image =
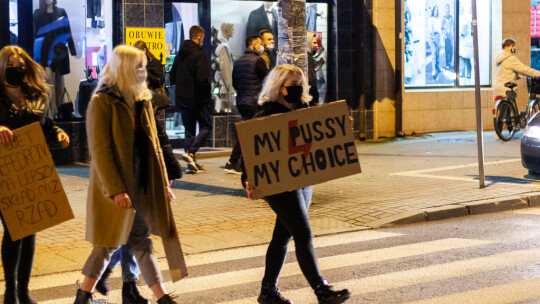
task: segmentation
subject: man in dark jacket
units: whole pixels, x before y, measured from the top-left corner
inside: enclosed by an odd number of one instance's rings
[[[257,36],[249,36],[246,40],[246,49],[244,55],[235,61],[233,68],[233,86],[237,93],[236,100],[236,105],[239,112],[244,120],[251,119],[259,111],[258,98],[262,88],[263,79],[268,75],[268,69],[264,60],[260,56],[264,51],[261,39]],[[241,156],[240,146],[237,139],[234,146],[229,160],[225,166],[225,171],[237,174],[241,174],[239,161]]]
[[[211,115],[211,87],[209,79],[209,70],[207,57],[203,51],[202,46],[204,38],[204,29],[199,26],[192,26],[190,29],[190,39],[183,42],[175,58],[170,74],[170,84],[176,84],[175,97],[175,105],[180,108],[182,120],[185,128],[185,137],[184,146],[185,152],[182,156],[183,160],[187,162],[187,173],[196,173],[203,172],[204,168],[196,162],[195,153],[199,150],[200,146],[204,143],[212,128]],[[195,136],[197,122],[199,125],[199,133]]]

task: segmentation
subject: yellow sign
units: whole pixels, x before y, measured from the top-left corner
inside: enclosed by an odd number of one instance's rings
[[[162,64],[165,64],[166,56],[165,28],[126,28],[126,44],[132,46],[136,42],[140,40],[144,41],[147,45],[149,50],[156,58],[161,60]]]

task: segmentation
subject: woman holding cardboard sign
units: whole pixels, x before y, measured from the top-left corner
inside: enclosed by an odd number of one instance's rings
[[[344,303],[350,296],[350,292],[346,289],[335,292],[321,276],[312,243],[312,235],[307,210],[311,202],[312,186],[301,189],[275,194],[263,198],[277,215],[273,236],[267,251],[265,272],[262,282],[261,292],[258,298],[258,302],[263,304],[292,303],[281,295],[276,285],[278,277],[285,260],[288,244],[292,236],[295,242],[297,260],[304,275],[313,289],[320,303],[331,304]],[[308,83],[304,73],[297,67],[290,65],[279,65],[272,70],[265,81],[259,100],[262,109],[255,117],[284,113],[307,107],[307,103],[311,100]],[[248,197],[253,200],[252,189],[249,183],[245,182],[247,177],[244,170],[242,177]]]
[[[48,107],[51,90],[45,81],[45,73],[42,67],[33,61],[24,50],[16,46],[6,46],[0,52],[0,144],[9,144],[13,138],[12,130],[37,122],[41,125],[44,134],[49,143],[58,141],[63,148],[69,146],[69,136],[61,129],[56,126],[45,114]],[[1,254],[4,271],[6,290],[4,296],[4,303],[37,303],[29,297],[28,286],[33,262],[35,247],[35,234],[13,242],[2,216],[0,215],[4,229]]]

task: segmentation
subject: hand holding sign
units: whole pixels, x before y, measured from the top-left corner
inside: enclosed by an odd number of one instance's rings
[[[46,143],[39,122],[14,130],[12,138],[8,144],[0,144],[0,209],[13,241],[17,240],[68,220],[74,217],[56,170]]]
[[[361,172],[352,131],[347,121],[350,120],[345,102],[341,101],[318,107],[298,110],[282,114],[258,118],[236,124],[249,183],[245,186],[249,196],[257,198],[292,190]]]

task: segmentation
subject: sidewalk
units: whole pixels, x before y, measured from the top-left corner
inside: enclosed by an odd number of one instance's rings
[[[357,144],[362,173],[315,186],[310,215],[314,235],[319,235],[445,218],[524,207],[540,203],[540,181],[528,175],[527,170],[520,165],[519,139],[504,143],[495,140],[493,132],[485,133],[485,163],[486,187],[479,190],[475,132],[450,132],[423,135],[422,137],[362,143]],[[200,162],[208,171],[204,173],[186,176],[172,184],[177,198],[172,205],[184,252],[190,254],[228,248],[266,243],[270,240],[275,217],[264,201],[248,201],[240,184],[240,175],[227,174],[222,170],[228,156],[208,158],[200,156]],[[91,249],[91,245],[84,240],[86,198],[88,182],[88,167],[84,165],[58,167],[58,171],[74,212],[75,219],[38,233],[36,253],[33,276],[68,271],[80,270]],[[160,240],[155,238],[155,250],[160,259],[164,256]]]

